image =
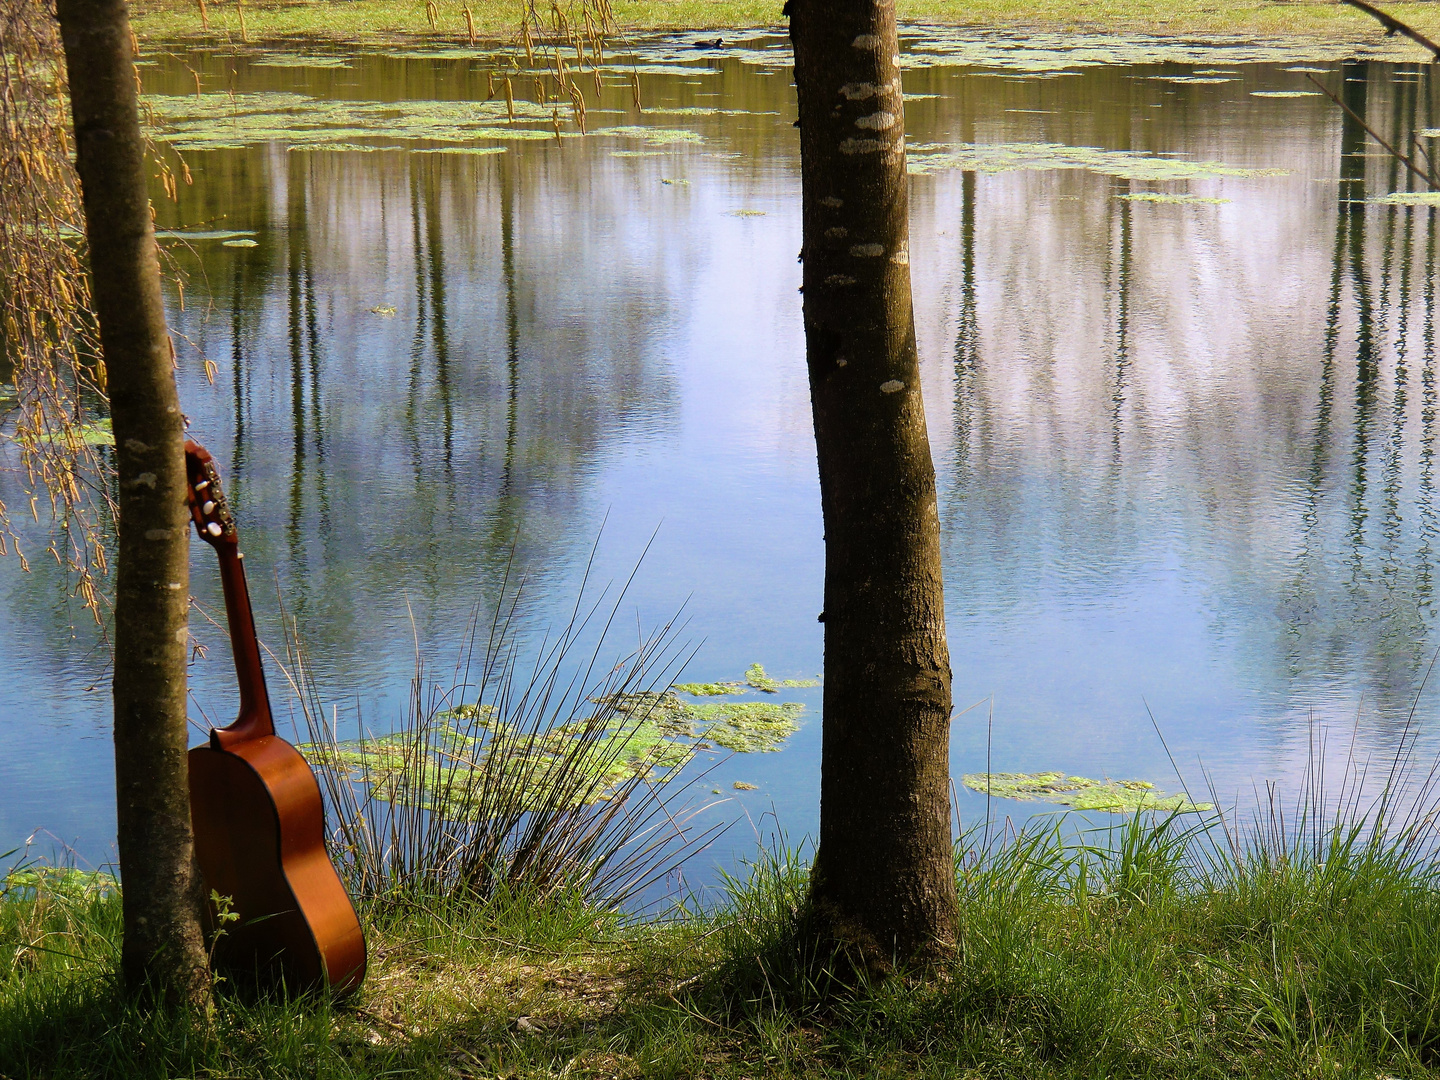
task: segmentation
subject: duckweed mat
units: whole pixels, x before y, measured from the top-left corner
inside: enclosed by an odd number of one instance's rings
[[[1166,795],[1149,782],[1141,780],[1096,780],[1055,771],[1031,773],[975,773],[963,775],[962,782],[965,787],[982,794],[1022,801],[1042,801],[1084,810],[1131,813],[1141,810],[1200,812],[1214,809],[1212,804],[1192,802],[1186,795]]]

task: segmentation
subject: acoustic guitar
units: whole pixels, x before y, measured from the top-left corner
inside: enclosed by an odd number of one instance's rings
[[[366,945],[354,908],[326,851],[323,805],[316,778],[301,754],[275,732],[236,528],[213,459],[199,443],[185,443],[190,508],[198,533],[217,553],[239,686],[240,708],[236,722],[210,732],[209,743],[189,751],[190,800],[196,853],[207,891],[228,899],[229,921],[207,904],[210,929],[220,931],[215,948],[216,965],[299,991],[327,986],[339,994],[358,988],[366,971]]]

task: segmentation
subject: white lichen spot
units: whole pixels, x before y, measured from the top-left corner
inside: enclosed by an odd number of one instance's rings
[[[140,454],[146,453],[151,449],[149,445],[139,440],[132,438],[125,439],[125,448],[133,453]]]
[[[890,61],[892,66],[898,69],[901,67],[901,59],[898,54],[891,56]]]
[[[852,276],[841,274],[830,274],[825,280],[826,285],[848,286],[856,283],[856,279]]]
[[[828,208],[837,209],[844,205],[843,200],[833,196],[826,196],[819,200],[822,205]]]
[[[885,394],[892,394],[905,389],[905,384],[898,380],[890,380],[880,385],[880,391]]]
[[[852,48],[864,50],[875,50],[880,48],[882,43],[880,37],[876,35],[865,34],[857,36],[852,42]]]
[[[840,239],[848,236],[848,228],[837,226],[825,230],[824,236],[831,239]]]
[[[167,584],[167,589],[174,591],[178,591],[183,587],[181,583],[172,582]]]
[[[869,130],[886,130],[895,124],[896,116],[886,111],[878,111],[875,113],[857,118],[854,123],[857,128]]]
[[[881,89],[870,83],[847,83],[839,89],[840,95],[851,101],[864,100],[882,93]]]
[[[902,244],[890,257],[889,261],[894,264],[904,266],[909,264],[908,251],[907,246]]]
[[[167,529],[150,529],[145,534],[145,539],[152,541],[161,541],[170,539],[171,535],[171,530]]]
[[[183,644],[187,643],[188,635],[188,628],[184,627],[180,627],[175,632],[175,640],[180,643]]]
[[[842,356],[836,358],[836,363],[838,367],[844,367],[848,365],[848,359]]]
[[[154,490],[156,483],[156,474],[145,472],[138,475],[135,479],[130,482],[130,487],[139,487],[143,486]]]
[[[884,246],[880,244],[872,243],[866,244],[859,244],[851,246],[849,253],[852,257],[869,258],[884,256],[885,251]]]
[[[878,152],[886,148],[886,144],[883,140],[869,139],[857,139],[851,138],[843,141],[839,147],[841,153],[847,155],[853,155]]]

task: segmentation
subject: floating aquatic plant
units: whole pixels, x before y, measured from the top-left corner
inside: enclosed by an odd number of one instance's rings
[[[664,146],[688,143],[701,143],[705,141],[700,133],[686,129],[650,127],[635,125],[629,125],[598,129],[593,134],[637,140],[651,146]]]
[[[1227,199],[1215,197],[1205,197],[1191,194],[1148,192],[1118,194],[1116,198],[1134,202],[1144,202],[1162,204],[1205,204],[1216,205],[1231,202]]]
[[[805,706],[797,702],[729,702],[701,704],[683,702],[672,690],[667,692],[624,695],[597,702],[653,727],[664,738],[702,739],[708,744],[741,753],[775,752],[798,727]]]
[[[738,682],[713,682],[711,683],[683,683],[673,685],[672,690],[694,696],[719,696],[745,693],[745,687]]]
[[[776,681],[769,677],[764,668],[758,661],[748,667],[744,676],[746,684],[757,690],[767,693],[775,693],[779,689]]]
[[[919,144],[911,148],[907,171],[920,176],[951,169],[995,173],[1022,170],[1080,169],[1137,181],[1160,182],[1226,177],[1252,178],[1288,175],[1288,170],[1269,168],[1243,168],[1210,161],[1187,161],[1135,152],[1047,143],[998,143],[949,146],[941,144]]]
[[[1322,96],[1318,92],[1299,90],[1287,90],[1283,91],[1251,91],[1249,96],[1264,98],[1299,98],[1311,96]]]
[[[224,240],[221,246],[236,248],[254,248],[258,246],[258,241],[247,238]]]
[[[287,53],[267,53],[250,61],[253,66],[259,66],[285,68],[310,68],[347,69],[351,68],[350,57],[334,55],[319,56]]]
[[[411,100],[392,102],[318,98],[293,92],[265,91],[231,95],[227,93],[152,95],[145,97],[146,113],[155,119],[154,139],[188,150],[231,148],[272,142],[294,148],[330,148],[348,151],[392,149],[364,140],[409,140],[472,145],[479,141],[543,140],[555,137],[552,128],[527,125],[549,124],[550,110],[519,98],[513,104],[518,123],[510,123],[507,102]]]
[[[1148,810],[1199,812],[1213,809],[1212,804],[1194,803],[1185,795],[1166,796],[1150,782],[1141,780],[1103,781],[1057,772],[1027,773],[976,773],[963,775],[962,782],[969,789],[984,794],[1023,801],[1045,801],[1082,810],[1125,812]]]
[[[392,317],[396,315],[397,311],[395,306],[388,304],[378,304],[368,309],[369,312],[383,317]]]
[[[1365,201],[1373,204],[1392,205],[1410,205],[1431,206],[1440,205],[1440,191],[1429,191],[1425,192],[1397,192],[1369,198]]]
[[[697,736],[714,745],[740,753],[767,752],[778,751],[785,740],[797,730],[805,706],[797,702],[725,702],[721,703],[686,705],[683,716],[691,722]]]
[[[204,230],[162,229],[155,232],[156,240],[177,239],[183,239],[187,241],[217,240],[221,241],[254,237],[256,232],[248,230]]]

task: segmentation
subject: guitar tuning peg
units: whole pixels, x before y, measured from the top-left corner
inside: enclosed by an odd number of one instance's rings
[[[216,507],[216,503],[213,501],[206,501],[202,506],[202,512],[206,514],[212,513]]]
[[[194,487],[196,491],[202,491],[206,489],[210,486],[210,482],[207,480],[203,480],[196,483]]]
[[[213,537],[218,537],[224,532],[223,528],[219,523],[211,522],[206,527],[206,531]]]

